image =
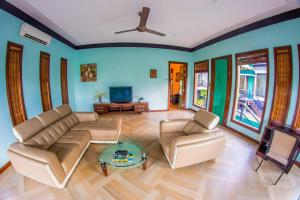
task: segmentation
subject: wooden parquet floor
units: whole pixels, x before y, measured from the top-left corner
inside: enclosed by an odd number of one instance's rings
[[[234,199],[241,200],[298,200],[300,193],[300,169],[294,166],[289,174],[283,176],[279,183],[275,186],[272,185],[280,173],[279,169],[267,161],[256,174],[254,170],[258,163],[258,159],[255,155],[256,145],[223,128],[227,138],[226,146],[222,155],[214,160],[183,168],[174,170],[171,169],[166,159],[158,142],[159,132],[159,121],[164,119],[185,118],[189,118],[193,115],[191,111],[172,111],[168,112],[162,112],[146,113],[141,115],[133,114],[110,114],[101,117],[119,117],[123,119],[122,133],[121,138],[134,141],[143,146],[149,154],[148,167],[145,172],[140,168],[125,170],[119,170],[108,168],[109,174],[108,178],[104,177],[97,162],[97,156],[108,145],[100,144],[92,144],[86,152],[65,188],[61,189],[52,188],[23,177],[15,172],[12,166],[0,176],[0,199],[70,199],[74,200],[87,199],[111,200],[115,199],[126,200],[155,200],[191,199],[208,200],[230,200]]]

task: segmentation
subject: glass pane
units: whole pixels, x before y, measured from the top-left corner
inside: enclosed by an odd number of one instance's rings
[[[237,88],[239,88],[237,96],[237,100],[235,103],[235,113],[234,120],[238,121],[248,126],[258,129],[260,125],[262,119],[261,119],[263,112],[265,100],[267,80],[267,63],[251,63],[247,64],[238,64],[238,68],[237,73],[238,77]]]
[[[194,104],[200,107],[205,108],[206,108],[207,104],[208,92],[208,72],[201,72],[199,73],[195,73],[195,77],[194,96]]]
[[[135,166],[143,164],[144,160],[143,159],[143,154],[145,153],[142,147],[138,146],[138,145],[128,141],[123,141],[116,144],[111,145],[102,152],[99,158],[99,162],[105,162],[105,163],[114,167],[128,167]],[[130,161],[126,156],[126,160],[125,158],[119,159],[121,160],[116,159],[115,155],[117,151],[120,152],[126,152],[131,156]]]

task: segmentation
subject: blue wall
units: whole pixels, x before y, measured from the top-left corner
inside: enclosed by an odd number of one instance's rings
[[[23,53],[23,87],[24,99],[28,117],[29,118],[33,117],[33,116],[42,112],[39,82],[39,59],[40,51],[44,51],[51,54],[50,68],[51,72],[50,79],[51,77],[51,92],[53,107],[59,106],[62,103],[61,98],[60,73],[60,58],[63,57],[68,59],[68,65],[69,75],[68,79],[69,89],[69,97],[71,106],[75,109],[74,96],[73,71],[74,61],[73,63],[74,50],[54,39],[49,46],[45,46],[27,39],[25,39],[19,36],[20,28],[23,22],[17,18],[1,10],[0,11],[0,23],[1,27],[0,36],[0,111],[0,139],[1,143],[0,148],[0,167],[4,165],[8,160],[6,152],[9,145],[16,140],[12,132],[12,125],[9,112],[6,91],[5,73],[7,40],[20,44],[24,46]]]
[[[149,104],[151,110],[163,110],[167,109],[168,102],[168,62],[173,61],[188,62],[188,76],[191,77],[193,72],[193,66],[191,53],[179,51],[150,48],[100,48],[96,49],[81,50],[77,52],[76,61],[76,72],[74,77],[76,97],[76,106],[79,111],[89,111],[93,110],[91,102],[96,102],[95,94],[97,90],[104,91],[108,94],[108,90],[110,86],[133,86],[133,96],[143,96]],[[88,63],[97,63],[97,82],[80,82],[80,64],[86,64]],[[187,107],[191,107],[190,100],[190,94],[192,91],[192,81],[189,77],[187,87]],[[155,79],[149,77],[150,69],[157,69],[158,77]]]
[[[188,62],[187,108],[192,107],[193,83],[193,62],[220,56],[264,48],[269,48],[270,68],[269,93],[265,118],[264,125],[266,124],[270,114],[271,102],[273,92],[274,70],[273,47],[285,45],[292,45],[293,55],[293,84],[290,109],[287,123],[291,124],[295,107],[296,101],[298,78],[298,58],[296,45],[300,43],[300,19],[292,20],[243,34],[215,44],[192,53],[170,50],[147,48],[110,48],[79,50],[74,50],[54,39],[49,46],[45,46],[20,37],[19,33],[22,21],[1,10],[0,11],[0,23],[1,27],[0,36],[0,122],[1,129],[0,136],[1,145],[0,148],[0,167],[5,164],[8,160],[6,153],[8,146],[15,141],[12,131],[12,126],[9,113],[6,94],[5,71],[5,64],[7,40],[24,45],[23,58],[23,87],[26,109],[29,118],[42,112],[39,83],[39,54],[41,50],[51,54],[50,78],[51,82],[51,92],[53,107],[61,105],[60,80],[60,57],[68,58],[68,74],[69,100],[71,105],[74,110],[83,111],[88,111],[92,110],[92,103],[96,102],[95,93],[99,90],[108,92],[109,86],[133,86],[134,96],[143,96],[150,104],[150,109],[155,110],[162,110],[167,109],[168,89],[168,62],[173,61]],[[97,72],[98,78],[97,82],[84,83],[80,82],[80,64],[85,64],[88,63],[97,63]],[[233,123],[229,119],[227,125],[259,141],[261,135],[248,130]],[[235,61],[233,58],[233,81],[229,116],[231,116],[231,111],[233,104],[233,93],[235,85]],[[149,79],[149,73],[150,69],[158,69],[158,75],[157,79]]]
[[[299,75],[299,65],[297,44],[300,44],[300,18],[270,26],[246,33],[220,42],[199,50],[193,53],[194,61],[197,61],[232,54],[233,56],[233,64],[232,68],[233,74],[232,90],[230,103],[229,114],[227,125],[259,141],[263,133],[263,128],[260,135],[256,133],[238,125],[230,121],[232,113],[233,102],[234,98],[236,69],[234,54],[242,52],[267,48],[269,49],[269,86],[268,99],[265,116],[263,122],[263,127],[267,124],[270,114],[274,85],[274,60],[273,47],[288,45],[292,45],[293,67],[292,93],[287,124],[291,124],[293,119],[296,104]],[[300,157],[297,158],[300,162]]]

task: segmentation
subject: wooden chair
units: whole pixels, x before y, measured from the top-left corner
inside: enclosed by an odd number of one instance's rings
[[[300,142],[300,138],[299,134],[294,132],[291,128],[287,127],[283,127],[277,126],[274,124],[270,124],[272,125],[266,128],[262,140],[258,148],[257,153],[262,159],[255,171],[259,169],[264,160],[272,162],[281,168],[282,172],[274,184],[275,186],[284,173],[288,173],[295,161],[299,153]]]

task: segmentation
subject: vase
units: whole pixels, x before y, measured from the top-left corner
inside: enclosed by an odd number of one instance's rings
[[[102,103],[102,97],[99,96],[98,98],[98,102],[101,103]]]

